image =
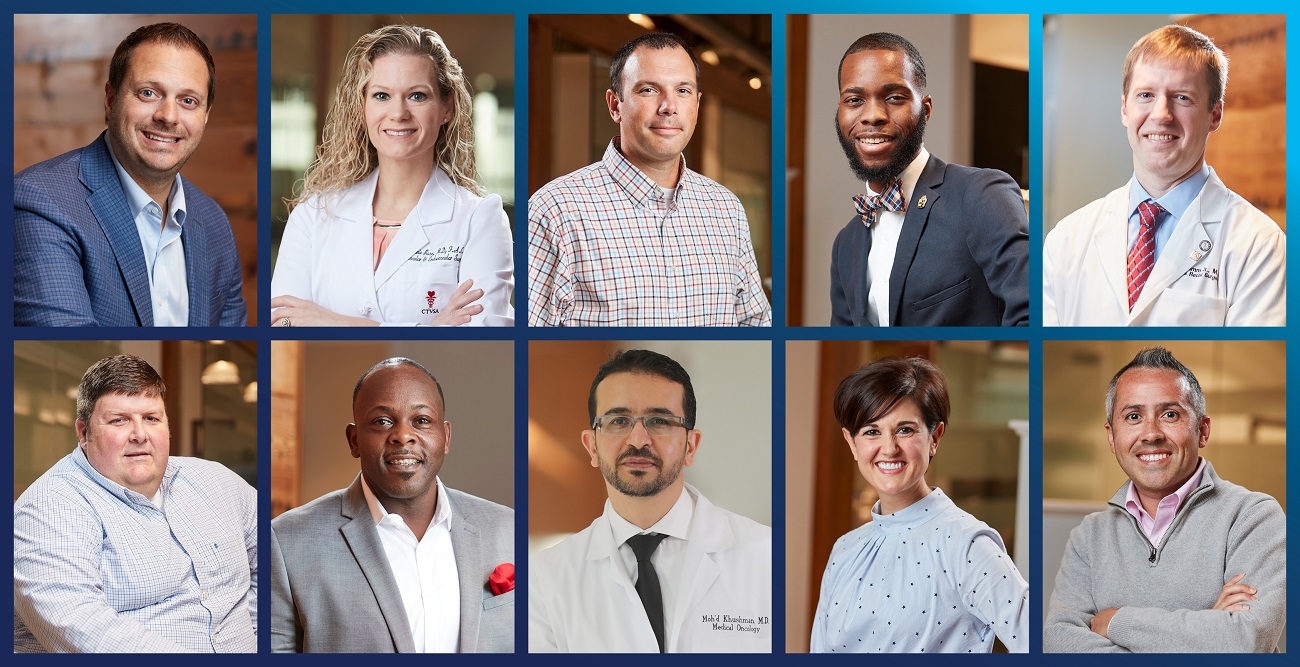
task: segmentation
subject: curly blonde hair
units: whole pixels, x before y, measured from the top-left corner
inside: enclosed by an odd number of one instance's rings
[[[442,128],[434,147],[434,162],[458,185],[480,196],[485,192],[475,180],[476,170],[473,145],[472,98],[462,69],[436,31],[412,25],[389,25],[362,36],[348,53],[331,108],[327,114],[321,143],[317,149],[316,159],[307,170],[301,183],[301,192],[288,203],[291,209],[311,196],[344,189],[363,179],[378,166],[377,153],[369,139],[365,121],[365,92],[372,74],[374,60],[385,55],[423,55],[429,58],[434,67],[438,92],[444,102],[451,102],[454,109],[451,120]]]

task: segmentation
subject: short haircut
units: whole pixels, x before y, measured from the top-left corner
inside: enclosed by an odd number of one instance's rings
[[[696,418],[697,404],[690,376],[678,362],[662,354],[647,350],[634,349],[616,352],[599,370],[590,387],[588,404],[589,412],[589,424],[595,424],[597,406],[596,399],[596,390],[600,383],[609,376],[618,373],[645,374],[660,377],[682,386],[684,418],[688,429],[694,429]]]
[[[1131,361],[1117,372],[1110,381],[1106,399],[1106,411],[1107,423],[1111,425],[1115,405],[1117,383],[1122,375],[1132,369],[1150,369],[1175,371],[1181,375],[1184,396],[1189,400],[1197,422],[1206,416],[1206,403],[1203,391],[1197,379],[1190,369],[1177,360],[1170,351],[1163,347],[1156,346],[1142,349]]]
[[[354,408],[360,390],[365,380],[374,372],[379,369],[406,365],[416,368],[428,376],[436,386],[445,416],[446,408],[445,397],[440,383],[428,369],[417,361],[404,357],[392,357],[377,363],[364,372],[355,385],[352,400]]]
[[[660,50],[676,48],[680,48],[685,51],[691,60],[695,73],[697,88],[699,81],[699,61],[687,42],[681,37],[672,33],[656,32],[640,36],[624,44],[615,54],[610,66],[610,87],[615,93],[619,100],[623,100],[622,79],[623,70],[628,59],[638,48],[643,47],[652,50]]]
[[[845,52],[841,58],[837,72],[837,89],[838,87],[838,77],[842,75],[843,62],[850,54],[871,50],[880,50],[900,52],[904,54],[910,67],[912,81],[920,91],[924,92],[927,85],[926,73],[923,59],[918,49],[908,40],[896,34],[884,32],[865,35],[857,39]]]
[[[131,58],[136,47],[144,44],[161,43],[181,48],[188,48],[198,53],[206,63],[209,78],[205,106],[210,109],[215,99],[216,80],[215,65],[211,54],[205,43],[190,29],[178,23],[158,23],[138,28],[125,38],[117,47],[110,61],[108,84],[115,91],[119,91],[130,65]]]
[[[164,381],[154,368],[141,358],[130,355],[118,355],[102,359],[91,366],[84,374],[78,386],[76,404],[76,419],[88,425],[98,399],[106,395],[119,393],[128,396],[143,395],[165,399],[166,391]]]
[[[905,399],[911,399],[917,406],[928,429],[933,432],[940,423],[947,423],[950,411],[949,391],[945,376],[932,362],[919,357],[904,358],[886,357],[863,366],[842,381],[836,391],[834,399],[834,414],[841,426],[852,434],[885,416]]]
[[[1222,50],[1217,47],[1209,37],[1189,27],[1175,24],[1162,27],[1147,34],[1138,40],[1128,53],[1123,67],[1122,94],[1126,99],[1134,67],[1139,62],[1172,62],[1182,64],[1190,64],[1204,71],[1210,92],[1209,106],[1210,110],[1224,99],[1228,78],[1228,59]]]

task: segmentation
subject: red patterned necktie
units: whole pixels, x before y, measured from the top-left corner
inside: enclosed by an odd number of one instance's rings
[[[1166,211],[1162,206],[1153,200],[1149,199],[1138,204],[1140,227],[1136,241],[1129,252],[1127,260],[1127,279],[1129,311],[1133,309],[1152,270],[1155,260],[1155,232],[1158,216]]]
[[[861,194],[855,196],[854,200],[863,224],[869,227],[873,224],[877,210],[884,209],[897,212],[905,209],[905,203],[901,188],[901,181],[897,178],[890,181],[879,195],[872,196]]]

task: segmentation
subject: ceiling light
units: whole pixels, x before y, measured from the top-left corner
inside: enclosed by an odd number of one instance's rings
[[[630,21],[647,30],[655,30],[655,24],[649,16],[642,14],[629,14],[628,18]]]

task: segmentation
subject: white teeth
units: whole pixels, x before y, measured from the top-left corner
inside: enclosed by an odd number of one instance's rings
[[[389,461],[389,465],[400,466],[415,466],[420,462],[416,459],[410,458],[403,458],[401,459],[394,459]]]
[[[1165,453],[1161,453],[1159,454],[1145,454],[1139,455],[1139,459],[1143,461],[1150,462],[1154,462],[1163,460],[1169,457],[1169,454]]]
[[[405,136],[413,134],[414,130],[402,130],[404,131],[385,130],[386,133],[391,136]]]
[[[1174,135],[1164,134],[1149,134],[1148,138],[1154,141],[1170,141],[1174,139]]]
[[[889,471],[901,469],[903,466],[903,462],[883,462],[876,464],[880,469]]]
[[[148,138],[152,140],[173,143],[178,142],[180,138],[172,138],[164,137],[146,132],[145,135]]]
[[[871,145],[887,143],[890,139],[889,138],[873,137],[865,137],[858,139],[859,143]]]

